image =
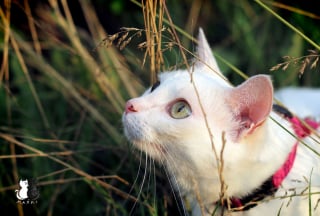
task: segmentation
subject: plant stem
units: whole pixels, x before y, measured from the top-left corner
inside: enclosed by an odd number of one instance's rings
[[[269,12],[279,20],[287,26],[292,30],[302,37],[304,39],[313,46],[320,51],[320,46],[308,37],[302,32],[295,27],[283,18],[275,12],[269,7],[259,0],[255,0],[256,4],[257,2],[258,4]]]

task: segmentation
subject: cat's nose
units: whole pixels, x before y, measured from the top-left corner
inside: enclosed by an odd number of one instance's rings
[[[127,101],[125,108],[125,113],[128,114],[126,113],[137,112],[138,111],[135,107],[133,103],[131,102],[133,101],[128,100],[130,101]]]

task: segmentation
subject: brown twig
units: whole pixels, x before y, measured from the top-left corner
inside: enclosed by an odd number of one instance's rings
[[[218,166],[219,175],[220,185],[220,204],[221,202],[222,206],[225,206],[224,203],[225,202],[227,197],[228,197],[226,193],[227,187],[226,183],[225,185],[224,175],[223,177],[224,161],[224,151],[226,143],[225,134],[225,132],[223,132],[221,137],[222,141],[222,147],[220,153],[220,166]],[[221,211],[221,216],[225,215],[224,214],[224,208],[222,208]],[[228,200],[227,202],[229,203]]]

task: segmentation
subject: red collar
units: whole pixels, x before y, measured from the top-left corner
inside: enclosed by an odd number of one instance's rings
[[[293,147],[286,160],[282,166],[276,171],[274,175],[267,180],[256,190],[252,193],[242,198],[230,198],[230,207],[232,211],[244,211],[256,206],[258,202],[264,199],[265,197],[273,195],[277,190],[290,171],[294,163],[295,158],[299,141],[299,139]],[[278,113],[291,122],[293,128],[296,136],[300,139],[305,137],[311,134],[313,129],[317,129],[320,125],[320,123],[317,122],[308,118],[302,121],[298,118],[290,113],[287,109],[283,107],[278,105],[274,105],[273,110]],[[226,206],[227,201],[226,200],[222,202],[222,206]]]
[[[319,123],[311,119],[307,118],[302,122],[298,117],[295,116],[288,119],[291,123],[294,130],[296,136],[300,139],[305,137],[311,134],[312,130],[309,128],[316,129],[319,127]],[[273,175],[273,183],[276,188],[280,186],[282,182],[288,174],[292,167],[295,159],[297,147],[299,142],[298,140],[293,147],[287,158],[287,159],[280,169]]]

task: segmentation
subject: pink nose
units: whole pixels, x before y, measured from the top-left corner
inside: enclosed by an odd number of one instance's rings
[[[130,101],[131,100],[127,101],[125,108],[125,113],[128,114],[126,113],[137,112],[138,111],[134,106],[132,102]]]

